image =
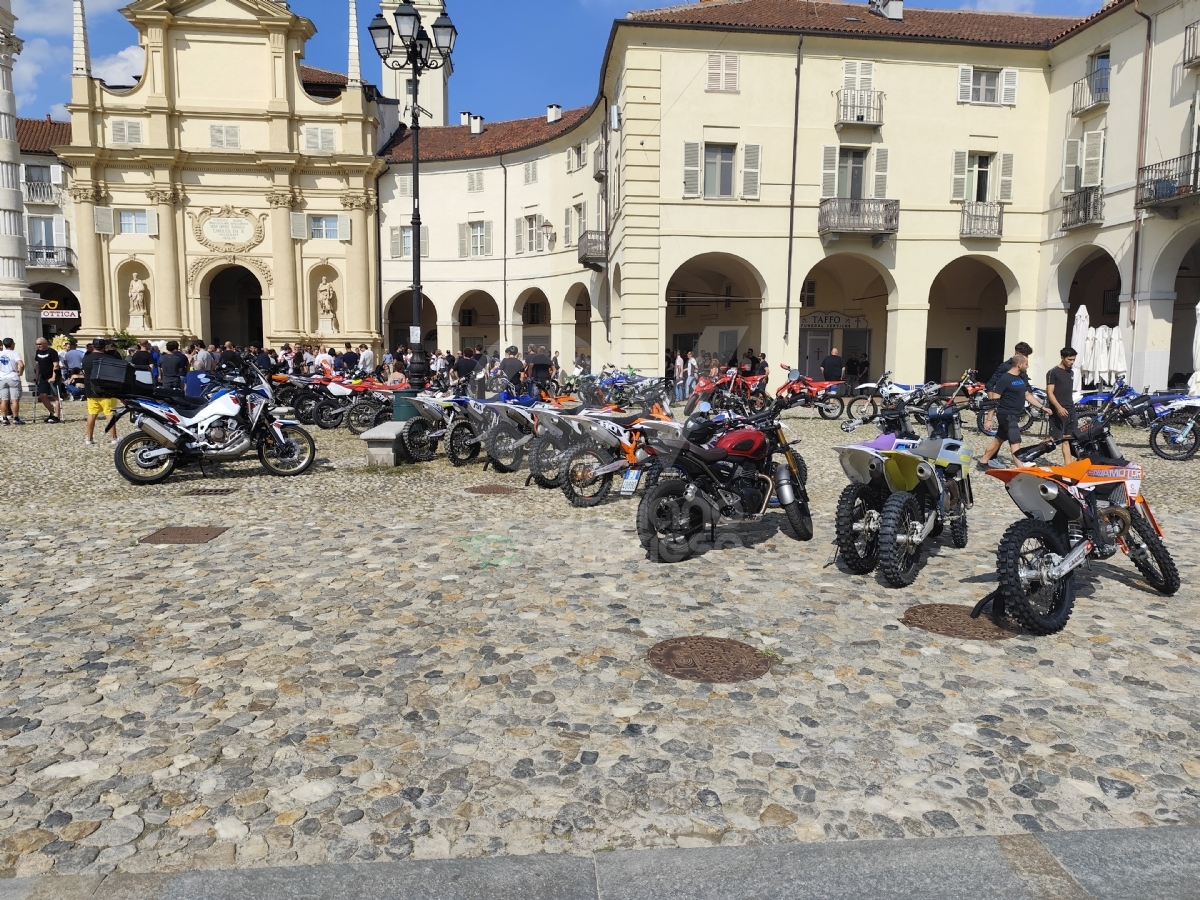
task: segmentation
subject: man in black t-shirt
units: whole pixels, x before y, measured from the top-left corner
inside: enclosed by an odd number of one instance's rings
[[[845,362],[838,352],[838,348],[832,348],[829,355],[820,363],[824,377],[826,381],[839,381],[843,380],[846,367]]]
[[[343,372],[348,375],[354,375],[357,371],[360,358],[358,353],[354,351],[351,343],[347,342],[342,356]]]
[[[1024,342],[1018,342],[1014,348],[1014,357],[1001,363],[986,383],[988,398],[994,400],[999,396],[995,389],[997,382],[1012,368],[1016,355],[1032,356],[1033,350],[1031,346]],[[985,423],[985,430],[990,431],[994,422],[995,410],[988,412]]]
[[[240,370],[241,364],[241,357],[232,342],[226,342],[223,349],[218,358],[217,366],[228,365]]]
[[[505,358],[499,362],[500,371],[515,387],[520,388],[522,374],[525,370],[525,366],[518,357],[519,352],[517,346],[509,346],[505,352]]]
[[[530,396],[537,398],[543,386],[550,381],[550,373],[553,363],[548,354],[546,346],[539,346],[536,351],[527,361],[527,375]]]
[[[475,352],[469,346],[463,350],[463,355],[458,358],[451,368],[455,376],[459,380],[468,380],[467,388],[469,392],[470,384],[470,379],[476,368],[476,363],[473,357]]]
[[[189,368],[189,363],[187,357],[179,351],[178,341],[168,341],[166,345],[166,352],[160,356],[159,365],[163,387],[174,390],[183,390],[184,384],[184,378]]]
[[[36,342],[36,350],[34,360],[34,368],[36,380],[36,393],[48,412],[43,422],[50,423],[61,423],[61,402],[57,386],[60,362],[58,354],[44,337],[39,337]]]
[[[129,360],[130,364],[142,368],[149,369],[153,367],[154,359],[149,341],[143,341],[138,345],[138,349],[130,355]]]
[[[1067,347],[1060,350],[1060,363],[1047,373],[1047,395],[1052,412],[1049,422],[1049,429],[1052,437],[1060,440],[1076,428],[1074,393],[1074,366],[1077,356],[1075,349]],[[1065,441],[1061,444],[1065,463],[1069,465],[1073,461],[1069,441]]]
[[[116,399],[100,397],[91,382],[92,371],[95,363],[101,357],[108,357],[120,360],[122,356],[114,349],[105,349],[108,345],[104,338],[96,338],[83,359],[83,370],[85,382],[85,395],[87,399],[87,412],[85,445],[93,445],[94,427],[99,414],[105,415],[110,422],[119,403]],[[117,443],[117,434],[115,426],[106,426],[106,431],[109,435],[111,443]]]
[[[1010,445],[1016,467],[1027,466],[1015,456],[1021,445],[1021,434],[1019,421],[1027,402],[1040,410],[1045,408],[1033,393],[1027,375],[1029,361],[1027,356],[1017,353],[1013,359],[1013,366],[995,383],[994,390],[999,399],[997,406],[998,429],[979,461],[979,467],[984,470],[992,467],[991,463],[1005,439]]]

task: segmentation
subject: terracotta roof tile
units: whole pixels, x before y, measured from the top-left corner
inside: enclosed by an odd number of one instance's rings
[[[485,122],[483,134],[472,136],[470,126],[421,127],[421,161],[437,161],[476,158],[508,153],[538,145],[564,134],[582,121],[593,107],[584,107],[563,112],[561,120],[552,124],[547,122],[545,116],[491,123]],[[390,162],[412,162],[410,131],[403,127],[381,153]]]
[[[904,8],[903,20],[892,20],[870,12],[867,6],[854,3],[820,2],[816,0],[709,0],[700,4],[629,13],[630,22],[690,26],[758,29],[813,34],[831,34],[911,40],[1027,47],[1046,47],[1053,39],[1078,26],[1082,19],[1069,17],[958,10]]]
[[[302,83],[346,86],[349,78],[344,74],[305,65],[299,65],[299,71]]]
[[[70,122],[52,121],[48,116],[42,119],[17,118],[16,123],[17,139],[21,151],[26,153],[53,154],[52,147],[68,145],[71,141],[72,127]]]

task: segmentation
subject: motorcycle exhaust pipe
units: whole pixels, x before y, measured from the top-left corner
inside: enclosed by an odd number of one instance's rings
[[[1060,491],[1057,485],[1046,483],[1041,483],[1038,488],[1039,495],[1053,508],[1064,515],[1070,521],[1080,521],[1082,517],[1082,507],[1073,497]]]
[[[181,450],[187,441],[185,435],[172,427],[149,417],[142,417],[137,424],[142,431],[166,448],[174,450]]]
[[[935,480],[935,470],[933,466],[926,462],[922,462],[917,465],[916,470],[917,477],[922,481],[928,482]]]

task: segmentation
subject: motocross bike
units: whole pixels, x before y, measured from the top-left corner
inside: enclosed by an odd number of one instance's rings
[[[779,417],[789,402],[781,397],[765,411],[726,431],[708,448],[695,441],[711,437],[704,426],[689,419],[682,436],[675,438],[656,435],[648,439],[650,448],[678,473],[664,478],[646,492],[638,508],[637,521],[638,538],[654,560],[677,563],[693,555],[706,529],[715,545],[717,525],[762,519],[774,494],[786,515],[796,540],[807,541],[813,538],[812,518],[804,478],[806,468],[784,433]],[[785,460],[775,464],[774,455],[782,454]]]
[[[598,506],[610,494],[614,473],[626,472],[621,491],[623,496],[631,496],[637,489],[642,468],[652,461],[646,445],[646,437],[659,428],[678,433],[678,424],[672,418],[664,403],[649,404],[643,412],[626,414],[622,410],[614,411],[586,410],[572,417],[586,439],[572,450],[562,463],[562,490],[571,506],[584,508]]]
[[[1121,548],[1155,590],[1170,597],[1181,587],[1178,570],[1162,539],[1162,530],[1142,492],[1143,468],[1120,457],[1106,422],[1102,421],[1065,439],[1051,439],[1017,452],[1022,461],[1031,462],[1070,439],[1078,460],[1066,466],[989,470],[987,474],[1003,482],[1009,496],[1026,517],[1008,527],[997,550],[998,589],[976,607],[976,616],[990,599],[994,617],[1010,613],[1030,634],[1047,635],[1061,631],[1069,620],[1075,601],[1075,572],[1091,560],[1109,559]]]
[[[787,381],[777,389],[776,395],[780,398],[787,398],[789,408],[815,408],[821,418],[831,420],[840,418],[845,410],[845,400],[837,394],[844,382],[838,381],[817,381],[802,375],[798,369],[789,369]],[[781,364],[783,368],[788,368],[785,364]]]
[[[1048,428],[1050,406],[1047,392],[1042,388],[1030,385],[1030,390],[1039,402],[1040,407],[1034,407],[1027,401],[1018,420],[1021,433],[1027,434],[1036,429],[1036,433],[1040,436],[1045,434]],[[993,438],[997,431],[997,417],[995,413],[999,401],[989,398],[977,401],[976,427],[979,432]]]
[[[295,422],[275,419],[270,412],[274,400],[270,382],[254,364],[244,361],[236,375],[230,375],[222,386],[204,398],[191,398],[174,391],[140,383],[135,369],[125,361],[105,358],[95,362],[90,380],[103,394],[123,401],[111,424],[128,415],[135,430],[117,443],[114,454],[115,467],[121,476],[135,485],[157,484],[167,480],[178,466],[209,461],[234,461],[255,450],[263,467],[274,476],[297,476],[308,470],[316,459],[316,446],[310,435]]]
[[[1153,452],[1161,458],[1174,461],[1190,460],[1200,448],[1200,402],[1195,399],[1185,399],[1172,402],[1160,413],[1151,426],[1150,445]]]
[[[921,407],[913,413],[922,425],[925,407],[937,400],[941,387],[937,382],[929,382],[925,384],[899,384],[892,381],[890,372],[885,372],[876,382],[860,384],[855,390],[855,396],[850,399],[846,406],[846,414],[851,420],[869,419],[875,415],[881,407],[893,403],[905,403],[913,407]]]
[[[727,409],[748,414],[763,411],[771,402],[766,393],[767,376],[752,376],[737,368],[728,368],[716,379],[700,375],[684,407],[684,416],[691,416],[700,403],[708,403],[713,410]]]
[[[1081,428],[1087,428],[1102,410],[1107,410],[1105,417],[1110,424],[1125,424],[1135,428],[1150,427],[1169,405],[1181,400],[1196,400],[1178,391],[1157,392],[1151,393],[1148,388],[1142,394],[1133,389],[1122,379],[1118,379],[1117,383],[1111,390],[1086,393],[1076,404],[1077,419]]]

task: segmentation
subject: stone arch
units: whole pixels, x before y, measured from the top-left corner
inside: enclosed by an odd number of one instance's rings
[[[752,350],[756,353],[763,351],[762,309],[767,297],[766,281],[756,267],[742,257],[720,252],[710,252],[691,257],[674,270],[667,282],[664,299],[666,307],[663,351],[692,351],[702,358],[705,353],[716,356],[722,365],[735,355],[739,359]],[[660,359],[665,369],[665,352]]]
[[[831,348],[836,347],[845,358],[867,356],[866,374],[876,377],[883,373],[889,321],[888,308],[895,302],[896,286],[891,272],[876,259],[864,254],[849,252],[829,253],[813,265],[796,286],[790,328],[797,351],[797,359],[784,361],[797,365],[803,373],[815,377],[822,377],[821,362]]]
[[[447,348],[457,352],[468,345],[473,348],[481,343],[488,353],[502,355],[507,344],[503,335],[499,304],[489,292],[478,289],[472,289],[463,293],[454,304],[452,314],[454,332],[453,345]]]
[[[42,299],[43,316],[39,324],[42,336],[49,340],[60,334],[73,334],[80,330],[81,324],[81,307],[77,296],[67,287],[55,282],[37,282],[30,285],[30,289]],[[49,317],[44,316],[45,311],[51,313]]]
[[[986,379],[1006,357],[1006,347],[1020,338],[1008,336],[1009,312],[1020,307],[1019,282],[1009,267],[993,257],[982,254],[965,254],[950,261],[940,269],[930,286],[927,317],[924,380],[941,382],[958,379],[966,369],[975,369]]]
[[[552,313],[550,301],[542,288],[532,287],[526,289],[519,294],[513,305],[511,316],[513,343],[520,348],[522,354],[526,353],[529,344],[533,344],[535,349],[540,346],[548,347],[552,344],[551,325],[557,323]]]
[[[327,262],[321,262],[310,266],[306,276],[307,299],[306,303],[308,320],[317,323],[317,334],[323,337],[332,337],[345,329],[344,313],[346,298],[344,289],[345,281],[337,267]],[[323,316],[318,296],[323,280],[332,286],[334,293],[333,316]]]
[[[153,327],[153,300],[154,294],[152,272],[148,265],[136,257],[130,257],[118,263],[115,274],[119,313],[118,320],[124,328],[131,328],[136,331],[147,331]],[[139,320],[138,315],[131,310],[129,296],[129,287],[135,273],[144,282],[144,311]]]
[[[198,285],[202,312],[202,329],[208,332],[199,336],[209,342],[220,343],[231,341],[236,345],[244,347],[253,342],[263,343],[263,287],[257,273],[245,266],[225,263],[211,268],[204,272]]]
[[[411,346],[410,329],[413,323],[412,289],[407,289],[392,296],[385,305],[383,318],[385,325],[385,339],[388,343],[388,348],[394,351],[401,346]],[[436,307],[432,300],[427,294],[423,294],[421,317],[421,323],[423,334],[423,347],[428,351],[444,349],[443,345],[450,336],[441,334],[438,328],[438,317]]]
[[[592,297],[587,285],[577,282],[568,289],[563,300],[560,320],[567,335],[574,334],[573,344],[561,348],[564,353],[573,353],[575,357],[582,353],[590,356],[592,340],[591,329]]]

